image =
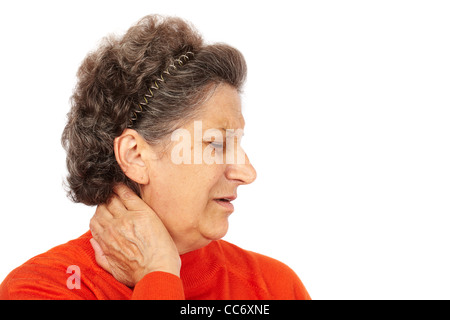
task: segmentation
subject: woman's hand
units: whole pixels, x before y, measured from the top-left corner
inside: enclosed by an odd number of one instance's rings
[[[90,222],[90,228],[92,235],[91,244],[94,250],[97,263],[111,274],[120,282],[131,288],[148,273],[156,271],[163,271],[179,276],[180,272],[181,262],[178,251],[170,235],[162,222],[154,211],[128,187],[122,184],[114,187],[114,194],[107,204],[98,206],[94,216]]]

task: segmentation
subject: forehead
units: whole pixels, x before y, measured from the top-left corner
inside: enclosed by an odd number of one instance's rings
[[[237,90],[231,86],[226,84],[220,84],[215,90],[211,98],[206,101],[202,107],[202,111],[199,118],[207,126],[220,129],[220,128],[227,129],[236,129],[244,127],[245,123],[241,110],[241,98]]]

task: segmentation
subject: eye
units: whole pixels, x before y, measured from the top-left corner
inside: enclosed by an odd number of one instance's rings
[[[218,142],[214,141],[209,143],[211,144],[210,145],[215,149],[222,149],[223,151],[223,145],[224,147],[223,143]]]

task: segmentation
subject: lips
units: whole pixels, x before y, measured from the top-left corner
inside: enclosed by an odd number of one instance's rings
[[[214,201],[223,207],[230,211],[234,211],[234,205],[230,202],[234,200],[238,197],[235,195],[229,195],[227,196],[222,197],[218,198],[215,198]]]
[[[238,197],[234,195],[230,195],[232,196],[227,196],[219,198],[216,198],[215,200],[227,202],[230,202],[236,199]]]

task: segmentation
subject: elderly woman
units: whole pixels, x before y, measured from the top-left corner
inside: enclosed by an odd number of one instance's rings
[[[226,44],[206,44],[192,26],[180,19],[146,15],[122,37],[108,37],[97,50],[86,57],[78,72],[78,82],[72,98],[72,105],[62,137],[67,156],[69,197],[76,202],[98,206],[90,224],[90,231],[78,238],[33,258],[10,273],[0,287],[0,299],[309,299],[309,295],[297,275],[284,264],[268,257],[242,249],[221,239],[226,233],[238,186],[253,183],[257,174],[239,144],[245,124],[241,111],[240,92],[246,76],[246,64],[240,52]]]

